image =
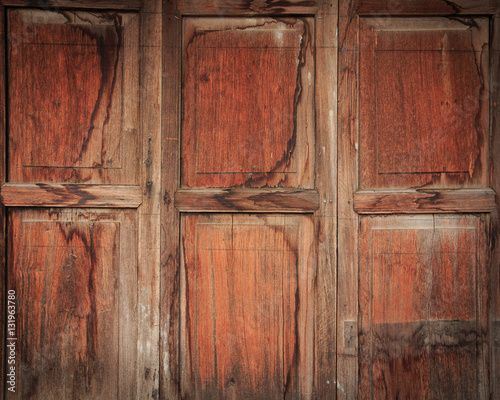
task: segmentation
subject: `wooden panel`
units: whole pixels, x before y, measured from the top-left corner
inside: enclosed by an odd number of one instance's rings
[[[312,391],[312,349],[310,345],[313,335],[313,289],[315,248],[313,240],[313,220],[305,216],[265,216],[210,214],[184,216],[182,226],[183,260],[181,277],[181,347],[183,351],[181,357],[183,396],[191,398],[228,398],[277,399],[285,397],[309,398]]]
[[[416,392],[420,398],[486,398],[488,374],[485,367],[488,356],[482,345],[487,331],[487,299],[488,263],[484,220],[478,216],[444,217],[430,216],[414,217],[365,217],[361,219],[360,264],[362,268],[360,272],[360,396],[365,397],[412,397]]]
[[[0,4],[19,7],[40,7],[46,10],[59,10],[59,8],[66,8],[111,9],[117,10],[115,9],[137,10],[141,8],[143,1],[141,0],[68,0],[40,0],[36,1],[30,0],[0,0]]]
[[[311,213],[315,211],[319,208],[319,194],[314,190],[238,189],[186,189],[178,191],[175,195],[175,207],[182,212],[261,212],[268,213],[272,212],[289,213]]]
[[[477,15],[495,14],[500,12],[500,6],[497,0],[455,0],[451,1],[443,0],[399,0],[395,1],[377,0],[357,0],[356,5],[357,14],[374,16],[379,15],[441,15],[448,16],[456,14]]]
[[[313,183],[313,140],[314,125],[312,108],[313,60],[311,49],[312,21],[308,19],[293,19],[285,23],[270,18],[254,19],[186,19],[184,35],[185,46],[183,144],[182,153],[182,185],[188,187],[219,187],[242,186],[250,187],[273,186],[286,186],[311,188]]]
[[[162,123],[162,163],[161,176],[162,184],[160,197],[163,201],[161,205],[161,250],[160,327],[160,346],[159,350],[160,364],[159,385],[161,396],[168,399],[180,399],[180,306],[179,302],[180,298],[180,214],[174,206],[174,194],[180,186],[180,129],[179,118],[181,107],[180,101],[181,87],[181,56],[182,21],[177,14],[176,1],[161,2],[163,9],[163,68]]]
[[[66,11],[56,12],[41,10],[20,9],[9,12],[9,99],[10,119],[17,122],[10,125],[10,173],[9,180],[17,182],[137,183],[138,103],[138,19],[136,14],[70,12]],[[46,57],[48,51],[52,57]]]
[[[495,192],[490,189],[451,189],[431,190],[420,189],[416,190],[380,190],[376,191],[366,190],[356,192],[354,196],[354,210],[360,214],[381,214],[400,213],[404,214],[427,213],[452,213],[456,212],[465,213],[470,213],[491,212],[495,207]]]
[[[138,208],[142,201],[142,192],[139,186],[101,185],[76,185],[68,184],[64,185],[39,183],[39,184],[7,184],[2,185],[0,195],[1,200],[5,206],[42,207],[77,207],[122,208]]]
[[[252,15],[259,14],[275,14],[273,15],[293,14],[297,15],[302,14],[315,14],[319,7],[320,2],[316,0],[308,1],[297,0],[285,1],[277,1],[255,0],[248,1],[236,0],[179,0],[178,5],[179,11],[184,15],[215,15],[219,16],[228,15],[237,15],[248,14]]]
[[[338,2],[335,0],[321,1],[321,8],[315,16],[315,56],[316,60],[315,79],[315,119],[316,126],[315,155],[315,187],[320,197],[320,207],[314,214],[314,237],[317,244],[317,267],[315,279],[315,322],[314,341],[310,343],[315,348],[314,361],[314,387],[313,398],[322,399],[336,399],[336,349],[337,317],[336,313],[337,291],[337,245],[336,241],[337,221],[337,103],[336,95],[337,87],[337,38],[336,31]]]
[[[488,20],[484,18],[453,20],[434,18],[414,18],[410,19],[363,19],[360,32],[360,120],[361,188],[411,187],[425,185],[454,187],[466,185],[487,186],[487,156],[488,142],[485,138],[488,125],[487,63],[488,57]]]
[[[14,209],[10,212],[9,229],[10,230],[8,287],[17,290],[17,390],[14,398],[46,399],[51,398],[107,399],[114,398],[135,398],[134,364],[129,365],[123,360],[135,360],[136,342],[135,317],[137,289],[136,282],[136,229],[135,212],[129,211],[120,213],[55,210],[24,210]]]

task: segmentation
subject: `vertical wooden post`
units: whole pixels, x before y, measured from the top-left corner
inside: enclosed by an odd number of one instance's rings
[[[322,1],[321,6],[315,17],[316,31],[316,143],[315,151],[316,167],[315,186],[320,195],[320,209],[315,213],[316,235],[318,243],[318,259],[315,284],[316,295],[315,322],[314,397],[324,399],[336,399],[336,323],[337,282],[336,257],[337,221],[336,217],[337,207],[337,97],[337,36],[338,4],[336,0]]]
[[[162,19],[162,0],[145,0],[141,11],[140,46],[141,61],[140,68],[140,92],[141,140],[142,152],[140,160],[140,184],[143,190],[143,203],[139,209],[139,245],[138,268],[138,339],[137,398],[159,398],[159,352],[160,320],[159,316],[160,292],[160,219],[161,197],[161,154],[162,149],[161,130],[161,108],[162,102],[161,89],[162,71],[161,67],[162,57],[162,37],[161,33]]]
[[[5,392],[5,385],[6,377],[4,369],[5,352],[6,304],[5,300],[6,298],[6,250],[5,246],[6,242],[5,236],[6,228],[6,212],[3,202],[0,206],[0,274],[2,281],[2,285],[0,285],[0,325],[2,329],[0,333],[0,374],[1,378],[0,387],[0,395],[3,396]],[[6,40],[5,33],[5,8],[0,4],[0,185],[6,182],[6,86],[5,65],[6,61],[5,56],[5,44]]]
[[[491,155],[492,168],[491,169],[491,187],[496,191],[496,209],[491,213],[490,236],[490,241],[492,261],[492,266],[490,276],[490,286],[489,290],[491,294],[490,323],[490,366],[491,370],[490,372],[491,392],[492,398],[500,398],[500,119],[499,115],[500,109],[500,15],[496,14],[492,19],[491,30],[492,45],[491,52],[490,69],[491,73],[490,82],[491,87],[490,94],[490,122],[492,138]]]
[[[180,155],[179,119],[180,113],[180,83],[181,79],[180,60],[181,15],[177,12],[177,0],[168,0],[163,3],[163,45],[162,49],[163,75],[162,131],[163,137],[162,170],[162,201],[161,226],[161,280],[160,353],[160,386],[161,398],[168,399],[178,399],[180,395],[179,346],[179,325],[180,319],[179,308],[180,284],[179,267],[180,256],[179,247],[180,214],[174,206],[174,195],[180,185],[179,179]]]
[[[353,13],[353,5],[351,1],[342,0],[339,9],[339,74],[338,95],[339,109],[338,132],[338,155],[339,159],[338,168],[339,182],[338,197],[338,249],[338,338],[337,342],[338,350],[338,397],[344,399],[357,398],[358,372],[358,263],[358,216],[353,208],[353,196],[358,186],[358,89],[357,85],[358,57],[357,38],[358,16]]]

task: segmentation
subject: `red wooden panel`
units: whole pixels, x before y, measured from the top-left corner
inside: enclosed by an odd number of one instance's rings
[[[311,352],[312,328],[312,265],[309,252],[312,248],[312,222],[310,217],[229,215],[210,215],[186,216],[183,220],[184,268],[181,311],[183,315],[182,337],[184,353],[181,358],[184,392],[193,398],[216,398],[237,397],[261,399],[279,399],[285,394],[292,396],[306,396],[312,392],[312,356]]]
[[[285,23],[268,18],[252,20],[229,20],[187,19],[185,28],[184,109],[182,184],[188,187],[277,186],[312,187],[312,137],[311,86],[313,82],[310,42],[311,21],[307,19],[295,20]]]
[[[486,156],[487,142],[485,134],[488,118],[486,86],[488,29],[487,20],[479,18],[470,23],[440,19],[416,19],[375,22],[365,20],[362,26],[360,68],[361,184],[363,188],[411,187],[430,183],[435,186],[486,185]]]
[[[11,161],[10,181],[28,182],[39,181],[105,182],[114,176],[114,183],[120,182],[120,174],[128,174],[127,183],[135,183],[138,103],[137,88],[137,38],[131,39],[128,32],[137,22],[133,15],[112,13],[102,14],[39,11],[26,9],[9,12],[9,53],[10,63],[9,78],[10,120],[14,122],[9,125]]]
[[[123,240],[131,240],[130,231],[123,217],[102,213],[89,214],[81,211],[70,212],[26,210],[14,210],[10,213],[9,230],[9,257],[8,288],[16,291],[17,303],[16,398],[45,399],[65,398],[104,399],[123,397],[125,391],[133,390],[135,374],[121,375],[130,368],[120,365],[120,361],[134,359],[136,336],[134,332],[135,310],[130,305],[135,303],[134,275],[130,275],[130,264],[134,257],[133,242],[127,242],[127,249],[123,249]],[[128,325],[120,321],[120,312],[126,315]],[[119,385],[119,375],[128,380]]]
[[[420,398],[480,398],[483,389],[481,376],[485,373],[484,368],[487,357],[481,345],[485,335],[487,309],[487,262],[483,219],[474,216],[454,217],[423,216],[419,217],[363,217],[361,228],[361,243],[360,306],[361,310],[360,349],[361,368],[360,391],[363,397],[372,393],[375,398],[413,398],[417,393]]]

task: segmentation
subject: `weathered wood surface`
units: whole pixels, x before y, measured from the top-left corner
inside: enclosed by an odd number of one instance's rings
[[[491,388],[492,398],[496,399],[500,398],[500,196],[497,196],[495,207],[491,215],[489,228],[492,259],[491,279],[490,322],[490,341],[489,345],[491,349]],[[499,193],[500,189],[500,119],[499,115],[500,107],[500,16],[492,19],[492,56],[490,60],[491,80],[492,81],[490,110],[491,118],[492,155],[491,184],[492,188]]]
[[[488,328],[487,306],[489,274],[486,231],[483,218],[478,216],[427,216],[409,217],[365,217],[361,218],[360,249],[360,328],[360,398],[411,397],[418,393],[418,398],[458,398],[479,399],[488,398],[488,352],[484,344]]]
[[[445,16],[458,15],[481,15],[496,14],[500,13],[500,5],[497,0],[455,0],[451,1],[445,0],[399,0],[395,1],[377,0],[357,0],[355,6],[356,10],[359,15],[370,16],[385,15],[383,16],[396,15],[429,15],[436,16],[441,15]]]
[[[360,148],[361,188],[365,189],[418,187],[423,185],[440,187],[487,186],[488,156],[488,146],[487,134],[489,113],[488,78],[488,18],[467,19],[425,18],[378,18],[372,19],[364,18],[360,28]]]
[[[0,187],[0,199],[5,206],[28,207],[78,207],[82,208],[86,207],[109,208],[138,208],[142,202],[142,192],[140,186],[110,185],[90,185],[68,184],[48,184],[44,183],[30,184],[6,183]]]
[[[252,15],[266,14],[281,15],[291,14],[296,15],[311,15],[316,13],[320,6],[320,1],[316,0],[305,1],[301,0],[282,1],[276,0],[252,0],[248,1],[238,0],[178,0],[178,10],[184,15],[213,15],[220,16],[243,15],[247,14]]]
[[[13,209],[9,214],[9,252],[8,287],[16,289],[17,303],[17,382],[15,395],[8,397],[22,399],[75,398],[86,399],[135,398],[136,379],[132,379],[128,371],[135,370],[137,336],[135,328],[137,304],[136,253],[137,230],[135,210],[117,212],[77,210],[69,211],[50,209],[43,210]]]
[[[0,309],[3,310],[0,314],[0,324],[3,328],[0,334],[0,360],[5,360],[6,338],[6,315],[7,310],[6,293],[10,288],[6,285],[5,278],[7,274],[6,261],[6,209],[3,204],[0,204],[0,274],[1,278],[0,291]],[[7,112],[5,90],[0,90],[0,185],[6,181],[6,159],[7,155],[6,136],[6,122]],[[0,86],[5,87],[7,81],[6,76],[5,27],[5,8],[0,4]],[[0,375],[2,379],[0,383],[0,394],[5,393],[5,388],[7,376],[4,371],[5,362],[0,362]]]
[[[316,258],[311,216],[266,216],[211,214],[183,215],[182,236],[181,334],[183,354],[181,359],[183,396],[189,398],[244,398],[261,399],[310,398],[312,392],[313,346],[314,275],[312,271]]]
[[[36,7],[48,11],[58,11],[62,8],[98,9],[115,10],[139,10],[144,2],[141,0],[0,0],[0,4],[7,6],[24,7]]]
[[[141,143],[139,147],[142,151],[140,158],[140,184],[143,194],[143,202],[138,211],[139,226],[138,241],[138,257],[139,263],[137,272],[138,286],[138,326],[138,349],[137,368],[134,372],[138,383],[135,398],[144,398],[159,399],[160,354],[159,347],[160,329],[164,329],[160,324],[160,306],[162,306],[160,295],[161,264],[160,259],[161,235],[161,190],[162,180],[161,176],[162,158],[162,120],[161,116],[162,102],[162,0],[145,0],[140,15],[140,87]]]
[[[314,312],[315,326],[314,340],[310,344],[314,349],[314,387],[313,398],[322,399],[336,399],[336,374],[337,318],[336,314],[337,290],[337,259],[336,255],[337,207],[337,101],[336,97],[337,83],[337,40],[336,31],[338,2],[335,0],[321,1],[321,8],[315,16],[315,55],[316,59],[315,80],[315,145],[314,149],[315,175],[315,187],[320,197],[320,207],[314,214],[314,237],[317,244],[317,264],[315,272],[315,308]]]
[[[8,13],[9,27],[8,37],[9,71],[9,84],[8,89],[10,118],[17,123],[9,125],[9,180],[15,182],[46,182],[136,184],[138,180],[138,120],[139,88],[138,17],[136,13],[51,11],[40,9],[13,9]]]
[[[175,207],[182,212],[251,212],[270,213],[274,212],[283,213],[312,213],[319,208],[319,194],[314,190],[272,189],[184,189],[176,192],[175,197]]]
[[[418,189],[416,190],[380,190],[376,191],[368,190],[357,191],[354,195],[354,210],[360,214],[387,214],[446,213],[489,213],[495,208],[496,202],[495,198],[496,194],[492,189],[442,189],[438,190],[426,189]]]
[[[234,186],[253,187],[289,187],[312,188],[314,168],[314,131],[313,94],[314,74],[312,50],[313,26],[311,19],[305,18],[280,21],[269,18],[241,19],[188,18],[184,26],[184,62],[183,94],[182,187],[230,187]]]
[[[358,152],[358,129],[359,125],[358,104],[358,59],[357,44],[359,17],[355,14],[352,2],[348,1],[341,1],[339,9],[339,38],[338,97],[338,217],[338,253],[337,358],[337,398],[347,400],[356,398],[358,394],[358,333],[357,326],[359,309],[358,304],[358,236],[359,218],[353,208],[353,196],[358,188],[359,165]]]
[[[181,35],[182,21],[177,14],[176,7],[176,1],[163,2],[162,57],[163,62],[162,129],[162,160],[161,227],[160,324],[160,370],[159,379],[160,393],[162,398],[175,400],[180,398],[180,302],[180,226],[180,216],[178,211],[174,206],[174,193],[178,190],[180,183],[180,133],[179,118],[181,107],[180,99],[181,69]]]

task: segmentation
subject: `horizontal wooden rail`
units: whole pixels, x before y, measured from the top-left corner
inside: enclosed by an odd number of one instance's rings
[[[455,0],[451,1],[421,0],[399,0],[395,2],[391,2],[386,0],[358,0],[356,6],[356,12],[360,15],[366,15],[370,16],[381,15],[430,15],[434,16],[441,15],[488,15],[500,13],[500,3],[496,0]]]
[[[2,185],[0,195],[1,200],[4,206],[31,207],[72,207],[115,208],[137,208],[142,202],[142,191],[140,186],[112,185],[59,184],[50,184],[44,183],[30,184],[9,183]]]
[[[178,210],[182,212],[241,212],[264,213],[280,212],[281,213],[312,213],[319,208],[319,194],[314,190],[263,189],[182,189],[175,193],[175,205]]]
[[[306,2],[298,0],[272,2],[265,0],[255,0],[250,2],[242,0],[178,0],[178,9],[184,15],[215,15],[220,16],[224,15],[273,14],[302,14],[315,14],[319,8],[319,1],[315,0]]]
[[[97,9],[128,10],[139,10],[143,4],[143,0],[45,0],[41,1],[25,0],[0,0],[0,4],[6,6],[13,6],[20,7],[24,6],[31,7],[38,7],[49,11],[61,8],[74,8]]]
[[[479,189],[428,189],[406,190],[376,190],[378,191],[365,190],[356,192],[354,196],[354,210],[360,214],[386,214],[399,213],[404,214],[427,213],[472,213],[491,212],[495,206],[495,193],[492,189],[486,188]]]

